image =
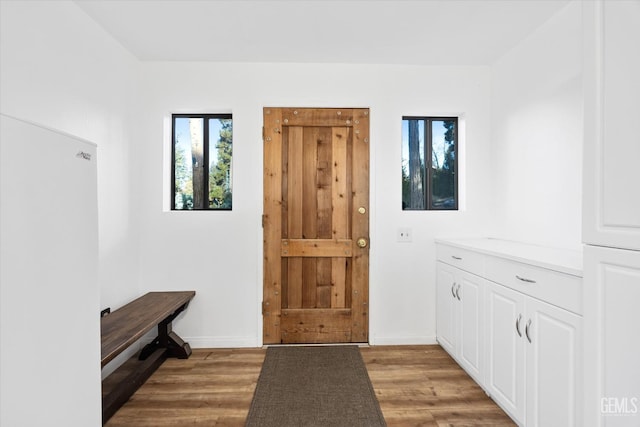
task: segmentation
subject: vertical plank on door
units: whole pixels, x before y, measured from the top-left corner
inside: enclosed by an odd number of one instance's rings
[[[280,327],[281,303],[280,299],[281,285],[281,273],[282,203],[282,173],[281,169],[282,157],[282,140],[280,127],[281,113],[278,109],[265,108],[263,112],[263,121],[264,125],[263,134],[264,140],[263,144],[264,156],[263,194],[265,195],[263,225],[264,225],[263,260],[264,269],[263,322],[263,343],[280,343]]]
[[[353,240],[352,212],[353,210],[353,193],[352,195],[353,179],[352,175],[354,167],[353,164],[353,130],[349,128],[349,137],[347,141],[346,160],[345,164],[347,169],[346,174],[346,198],[348,206],[347,207],[347,222],[348,226],[346,232],[350,239]],[[345,259],[346,263],[345,278],[345,307],[352,307],[352,261],[351,256]]]
[[[350,129],[345,127],[334,127],[332,133],[332,164],[333,168],[332,181],[332,224],[333,228],[332,233],[334,239],[339,239],[348,238],[349,221],[347,185],[347,144]],[[345,308],[345,290],[346,258],[334,258],[332,261],[332,268],[331,279],[332,283],[331,302],[331,308]]]
[[[369,149],[370,145],[369,124],[369,109],[355,109],[353,116],[354,123],[353,130],[353,150],[352,199],[352,233],[354,244],[354,255],[352,259],[352,289],[351,293],[352,299],[352,342],[368,342],[368,324],[369,300],[368,287],[369,273],[368,269],[369,257],[369,244],[364,248],[357,247],[356,243],[359,238],[364,238],[369,242]],[[360,213],[359,207],[365,208],[364,213]]]
[[[284,129],[288,132],[288,155],[289,163],[288,168],[287,197],[288,219],[288,239],[302,239],[303,203],[303,127],[289,127]],[[288,308],[302,308],[302,258],[289,258],[288,263]]]
[[[286,128],[283,128],[281,133],[282,145],[282,161],[281,166],[282,170],[281,179],[282,184],[281,197],[282,204],[281,215],[282,219],[281,232],[282,239],[288,239],[288,164],[288,132]],[[281,281],[281,309],[285,309],[288,308],[288,291],[289,257],[281,257],[281,270],[282,274]]]
[[[317,154],[318,158],[317,173],[317,237],[320,239],[329,239],[333,238],[332,229],[332,151],[331,128],[327,127],[320,127],[317,140]],[[331,308],[331,265],[332,263],[330,258],[319,258],[317,262],[317,297],[316,304],[317,308]]]
[[[302,235],[304,239],[317,239],[317,143],[319,128],[314,127],[304,129],[303,142],[303,160],[302,164],[303,186],[303,211],[302,216],[303,220],[302,231]],[[302,261],[302,308],[316,308],[317,286],[317,258],[304,258]]]

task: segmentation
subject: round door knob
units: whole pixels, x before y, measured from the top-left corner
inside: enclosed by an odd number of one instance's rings
[[[367,245],[367,240],[365,238],[361,238],[357,240],[357,246],[361,248],[365,248]]]

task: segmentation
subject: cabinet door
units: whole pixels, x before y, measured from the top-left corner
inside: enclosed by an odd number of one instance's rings
[[[457,351],[458,359],[463,368],[478,382],[483,383],[483,345],[483,309],[484,301],[483,297],[484,287],[484,279],[474,275],[464,272],[460,272],[457,281],[460,287],[457,292],[459,313],[458,315],[459,327],[458,346]]]
[[[527,321],[525,325],[526,351],[526,427],[537,426],[581,426],[581,402],[582,398],[581,369],[582,317],[565,310],[533,298],[527,298],[526,303]]]
[[[640,170],[637,166],[637,161],[640,157],[640,144],[638,138],[640,127],[640,51],[638,44],[640,37],[640,1],[597,1],[583,1],[584,19],[584,130],[584,150],[583,186],[584,192],[583,221],[583,239],[585,243],[606,246],[640,250],[640,194],[636,185],[640,180]]]
[[[623,250],[590,246],[586,246],[584,277],[585,286],[584,327],[587,332],[584,336],[584,371],[585,384],[584,425],[589,427],[600,426],[614,427],[633,426],[640,426],[640,332],[640,323],[638,319],[640,296],[640,251]]]
[[[453,356],[455,355],[456,339],[455,316],[457,298],[455,296],[456,285],[455,277],[457,269],[441,262],[437,262],[436,275],[437,273],[437,306],[436,310],[437,314],[437,339],[440,344],[447,352]]]
[[[486,295],[487,321],[486,325],[487,349],[486,379],[485,386],[495,401],[519,423],[524,421],[525,397],[524,335],[525,323],[524,309],[525,305],[525,295],[492,282],[487,284]]]

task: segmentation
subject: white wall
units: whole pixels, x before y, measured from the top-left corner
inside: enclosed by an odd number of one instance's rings
[[[194,346],[253,346],[261,344],[262,256],[262,107],[267,106],[330,107],[369,107],[371,111],[371,301],[370,322],[371,342],[376,344],[435,342],[435,268],[434,237],[446,235],[482,235],[489,218],[490,182],[489,165],[489,69],[485,67],[450,68],[441,67],[287,64],[144,63],[141,81],[141,107],[134,140],[134,181],[139,195],[140,253],[140,284],[147,289],[195,289],[197,293],[186,314],[176,322],[176,330]],[[233,212],[167,212],[169,192],[170,126],[169,119],[171,112],[232,112],[234,120],[234,143]],[[460,163],[464,173],[460,181],[466,195],[461,212],[401,212],[401,121],[402,115],[462,114],[466,130]],[[413,243],[396,243],[397,227],[412,227]]]
[[[494,234],[498,237],[568,248],[579,248],[581,240],[582,108],[581,63],[582,40],[581,2],[575,1],[570,3],[514,49],[496,62],[492,70],[492,154],[491,158],[493,199]]]
[[[139,63],[71,2],[2,1],[1,111],[71,133],[99,144],[100,265],[101,305],[118,306],[147,289],[195,289],[198,293],[187,314],[177,321],[177,330],[195,346],[252,345],[261,344],[262,232],[260,225],[262,182],[261,111],[263,106],[354,106],[371,108],[371,342],[375,344],[432,342],[435,335],[434,236],[486,235],[490,224],[498,236],[568,246],[579,242],[580,186],[580,36],[579,3],[572,3],[492,67],[445,67],[285,64]],[[165,212],[168,193],[169,117],[171,112],[220,112],[234,113],[234,210],[230,212]],[[402,115],[461,114],[465,131],[460,154],[462,202],[460,212],[402,212],[400,208],[400,128]],[[397,227],[412,227],[413,243],[396,243]]]
[[[2,113],[21,118],[89,140],[98,145],[98,187],[100,252],[99,275],[101,294],[100,306],[118,307],[138,294],[136,230],[131,221],[132,205],[135,195],[131,190],[129,149],[131,144],[130,129],[135,99],[135,83],[138,62],[71,1],[9,1],[1,0],[1,15],[0,108]]]

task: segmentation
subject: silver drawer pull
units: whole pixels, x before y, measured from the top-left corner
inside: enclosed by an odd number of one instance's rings
[[[458,300],[461,300],[459,292],[460,288],[460,285],[458,285],[456,289],[456,295]]]
[[[452,255],[451,257],[456,260],[463,260],[461,259],[463,258],[459,257]]]
[[[454,288],[456,285],[455,281],[452,285],[451,290],[451,292],[454,298],[456,297],[455,293]]]
[[[530,344],[532,341],[530,337],[529,332],[532,321],[533,320],[529,319],[526,326],[525,327],[525,333],[526,337]]]
[[[536,281],[531,279],[525,278],[518,275],[514,276],[519,280],[528,283],[536,283]]]

